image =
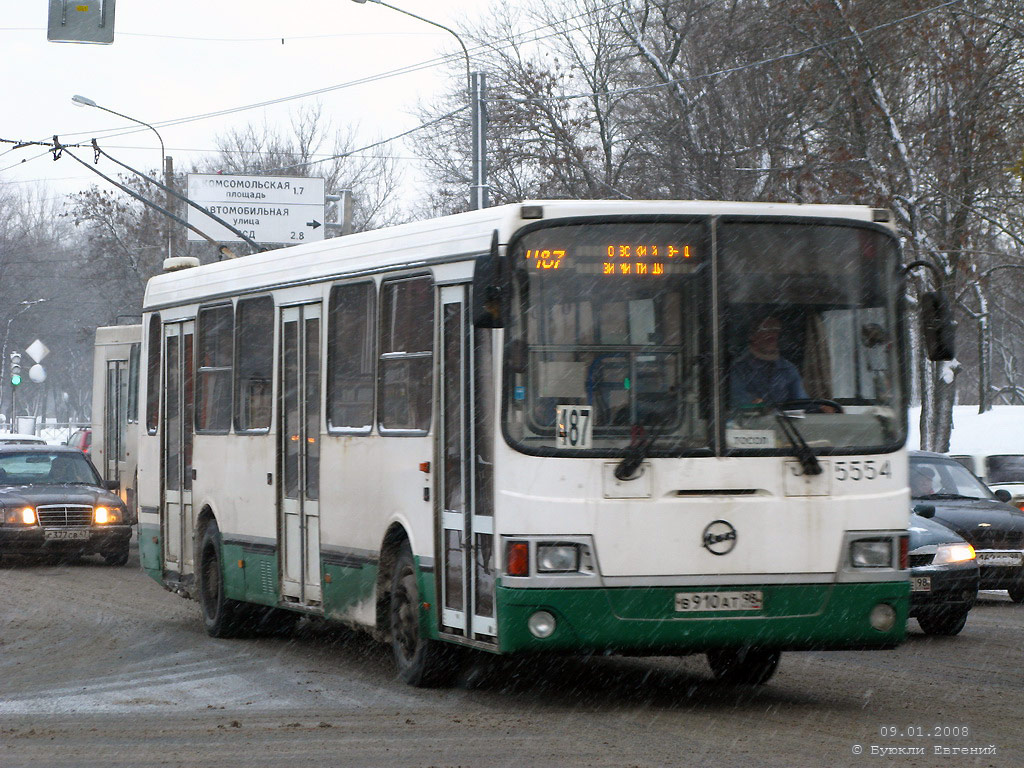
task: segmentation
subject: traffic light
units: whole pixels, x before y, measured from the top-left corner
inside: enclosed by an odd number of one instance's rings
[[[16,387],[21,384],[22,380],[21,371],[21,352],[13,351],[10,356],[11,366],[11,382],[12,386]]]

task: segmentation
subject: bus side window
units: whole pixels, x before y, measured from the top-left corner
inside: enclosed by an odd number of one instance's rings
[[[162,328],[160,314],[153,314],[149,319],[147,347],[147,370],[146,425],[148,434],[153,435],[157,434],[159,419],[159,409],[161,389],[161,362]]]
[[[235,430],[240,431],[268,431],[271,425],[272,401],[274,307],[272,298],[268,296],[238,301],[236,312],[235,341]]]
[[[200,309],[197,321],[197,362],[195,404],[195,427],[197,432],[228,432],[231,421],[231,387],[233,368],[233,307],[229,304],[216,307]]]
[[[430,428],[433,381],[432,353],[434,329],[434,303],[432,279],[428,276],[387,280],[381,287],[380,343],[379,347],[380,361],[378,377],[379,425],[382,430],[411,430],[424,433]]]
[[[327,379],[327,422],[330,429],[369,431],[373,424],[375,347],[374,325],[376,290],[371,281],[332,287],[329,301]]]

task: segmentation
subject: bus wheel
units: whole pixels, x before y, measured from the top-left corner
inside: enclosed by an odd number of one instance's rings
[[[761,685],[767,682],[776,671],[781,655],[779,651],[755,648],[742,648],[740,649],[725,649],[707,652],[707,658],[714,677],[722,683],[733,685]]]
[[[389,627],[392,647],[399,675],[406,683],[418,687],[432,687],[447,684],[457,671],[454,650],[446,647],[440,641],[423,638],[420,632],[419,615],[420,599],[414,562],[410,546],[406,541],[399,552],[392,577],[389,616]]]
[[[236,637],[239,633],[240,625],[241,605],[236,601],[227,599],[224,594],[221,544],[218,525],[212,519],[205,528],[200,542],[199,581],[199,595],[205,628],[210,636],[220,638]]]

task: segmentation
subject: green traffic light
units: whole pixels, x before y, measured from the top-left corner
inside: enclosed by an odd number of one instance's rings
[[[22,378],[20,374],[13,374],[11,377],[11,382],[12,386],[19,386],[22,382]]]

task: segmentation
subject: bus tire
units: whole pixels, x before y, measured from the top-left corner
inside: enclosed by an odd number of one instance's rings
[[[199,596],[205,629],[210,636],[218,638],[238,637],[241,630],[243,607],[241,603],[226,598],[224,592],[221,542],[218,525],[211,519],[204,529],[200,542],[199,579]]]
[[[758,648],[740,648],[738,649],[722,649],[708,652],[707,657],[709,665],[716,680],[727,685],[761,685],[767,682],[776,671],[781,655],[780,651]]]
[[[421,634],[419,621],[420,599],[414,559],[408,542],[404,542],[399,550],[392,575],[389,611],[389,632],[394,656],[399,675],[406,684],[418,687],[437,687],[449,683],[457,670],[454,649],[439,641],[425,638]]]

